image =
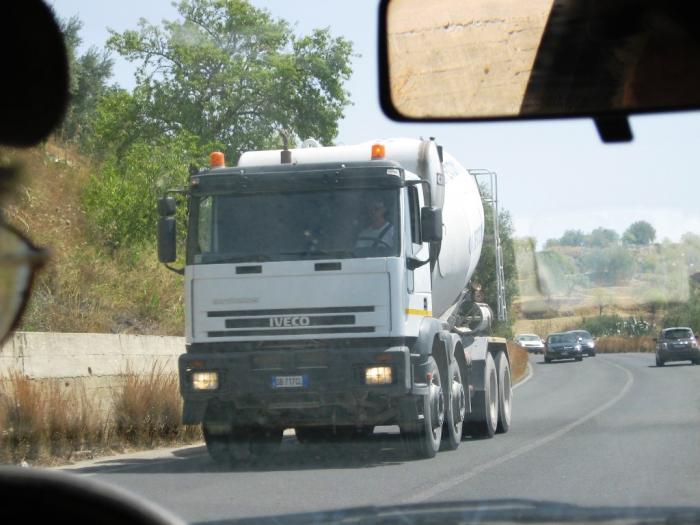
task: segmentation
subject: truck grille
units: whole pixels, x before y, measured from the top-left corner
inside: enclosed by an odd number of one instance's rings
[[[208,318],[224,318],[224,326],[227,330],[209,331],[207,337],[241,337],[260,336],[334,334],[349,333],[370,333],[375,331],[375,326],[358,326],[355,314],[375,312],[374,306],[352,306],[345,307],[296,308],[222,311],[211,311],[206,313]]]

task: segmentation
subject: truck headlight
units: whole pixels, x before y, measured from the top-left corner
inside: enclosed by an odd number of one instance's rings
[[[369,385],[373,385],[392,384],[392,367],[381,366],[383,367],[368,367],[365,371],[365,384]]]
[[[219,388],[218,372],[193,372],[192,375],[192,385],[194,390],[215,390]]]

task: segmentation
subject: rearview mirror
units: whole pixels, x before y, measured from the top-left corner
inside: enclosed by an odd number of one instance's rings
[[[173,263],[176,259],[176,218],[172,217],[162,217],[158,220],[157,233],[158,256],[161,263]]]
[[[397,120],[469,120],[515,118],[606,116],[664,110],[691,109],[700,107],[700,33],[697,29],[698,9],[696,2],[657,0],[539,0],[535,1],[485,0],[428,2],[424,0],[383,0],[380,12],[380,83],[382,108],[387,115]]]
[[[442,215],[442,208],[423,207],[421,210],[421,234],[423,242],[436,242],[442,240],[442,230],[443,226]]]
[[[174,216],[176,212],[176,202],[174,198],[170,196],[158,198],[158,212],[160,217],[167,217]]]

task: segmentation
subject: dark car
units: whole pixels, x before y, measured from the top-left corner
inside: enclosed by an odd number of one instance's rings
[[[592,357],[596,356],[595,343],[594,338],[588,331],[584,330],[574,330],[569,332],[573,334],[578,338],[582,348],[582,355],[586,355]]]
[[[544,350],[544,360],[547,364],[556,359],[574,359],[577,361],[582,361],[582,345],[574,334],[567,332],[562,333],[556,333],[550,334],[547,338]]]
[[[671,327],[662,330],[656,340],[656,366],[663,366],[666,362],[690,360],[694,365],[700,364],[700,348],[692,329],[687,327]]]

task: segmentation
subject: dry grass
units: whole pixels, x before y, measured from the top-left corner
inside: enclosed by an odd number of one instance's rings
[[[181,441],[190,441],[198,438],[198,429],[191,427],[183,427],[180,423],[182,408],[182,402],[179,392],[178,378],[176,374],[163,372],[161,367],[155,364],[148,375],[138,375],[128,370],[124,375],[124,382],[114,398],[113,405],[115,431],[120,440],[130,445],[152,447],[166,442]]]
[[[519,345],[511,341],[507,341],[507,346],[510,359],[512,379],[512,383],[516,383],[522,379],[526,375],[528,360],[528,352]]]
[[[69,460],[79,453],[95,456],[126,447],[149,447],[193,442],[202,438],[198,428],[179,425],[182,407],[178,388],[177,377],[172,374],[161,374],[155,366],[152,373],[145,376],[127,375],[122,386],[116,392],[111,412],[105,414],[82,388],[68,387],[58,380],[35,381],[15,372],[0,382],[0,463],[18,463],[25,461],[35,464],[50,464]]]
[[[598,337],[596,344],[596,353],[621,353],[644,352],[651,353],[655,352],[655,344],[652,337],[648,336],[631,337],[617,336]]]
[[[100,416],[97,408],[81,389],[67,388],[58,380],[34,381],[16,372],[12,372],[0,384],[0,460],[4,462],[17,463],[24,460],[43,463],[50,462],[57,458],[70,459],[75,452],[82,450],[103,447],[106,442],[106,425]]]
[[[81,203],[81,194],[90,177],[91,164],[69,147],[64,148],[50,141],[43,145],[27,151],[10,153],[24,168],[24,177],[4,209],[9,221],[30,234],[36,243],[51,248],[51,259],[39,277],[21,329],[32,331],[126,333],[181,335],[184,317],[182,279],[158,264],[154,247],[108,251],[87,237],[87,217]]]

